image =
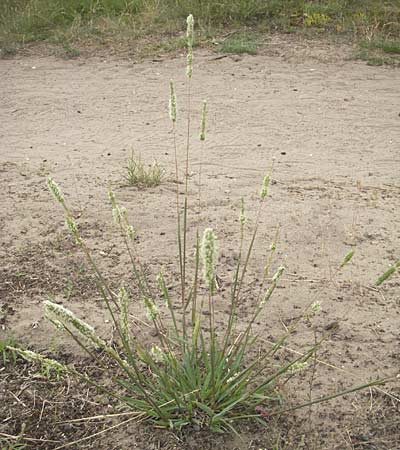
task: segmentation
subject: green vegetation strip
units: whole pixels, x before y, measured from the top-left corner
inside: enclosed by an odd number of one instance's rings
[[[256,54],[258,42],[249,31],[250,26],[252,31],[260,27],[265,31],[281,31],[290,32],[306,30],[319,33],[323,32],[347,35],[363,42],[364,55],[371,49],[394,55],[399,54],[400,40],[400,2],[396,0],[327,0],[318,1],[290,0],[206,0],[200,2],[196,0],[102,0],[1,0],[0,5],[0,48],[2,58],[14,55],[20,47],[30,42],[45,41],[60,48],[66,57],[79,56],[79,50],[74,47],[89,43],[101,46],[114,42],[127,42],[148,36],[162,36],[163,45],[151,45],[149,51],[176,49],[180,41],[176,37],[186,16],[191,13],[196,16],[201,34],[206,40],[217,34],[223,28],[244,30],[244,35],[234,36],[221,44],[220,50],[226,52]]]

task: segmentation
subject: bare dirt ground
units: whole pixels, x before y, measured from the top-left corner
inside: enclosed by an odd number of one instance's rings
[[[220,239],[221,254],[218,273],[228,288],[236,248],[240,197],[246,198],[250,226],[254,222],[259,184],[275,157],[272,191],[262,215],[262,226],[251,268],[250,282],[240,313],[244,321],[249,316],[256,285],[277,223],[282,227],[274,268],[282,263],[287,269],[279,288],[257,327],[265,342],[275,340],[312,300],[322,302],[322,311],[315,321],[320,334],[338,322],[339,328],[317,357],[328,364],[320,364],[312,388],[314,396],[334,392],[365,380],[398,375],[400,363],[400,281],[397,274],[379,290],[372,287],[377,277],[397,258],[400,241],[399,71],[346,60],[340,51],[321,49],[283,53],[272,44],[258,56],[222,57],[206,51],[196,52],[192,104],[191,190],[196,198],[198,166],[202,162],[203,183],[201,225],[214,227]],[[129,272],[120,240],[113,227],[106,193],[110,184],[125,207],[139,234],[138,246],[152,274],[163,265],[176,275],[175,217],[172,134],[168,114],[168,79],[175,79],[179,106],[179,157],[183,163],[186,105],[185,57],[159,58],[138,63],[113,57],[81,59],[66,61],[48,57],[28,57],[0,62],[1,85],[0,130],[0,275],[1,337],[13,336],[18,343],[97,371],[64,336],[56,335],[43,318],[42,301],[51,295],[97,327],[104,336],[110,336],[110,326],[90,271],[64,229],[62,213],[47,191],[45,179],[50,173],[62,186],[95,257],[114,287],[129,279]],[[400,383],[393,382],[381,388],[359,393],[282,418],[268,429],[242,427],[242,439],[192,432],[177,436],[132,423],[70,448],[123,449],[337,449],[400,450]],[[46,380],[27,363],[3,366],[0,361],[0,432],[16,436],[25,422],[29,448],[53,449],[102,429],[103,424],[71,424],[68,420],[109,410],[103,402],[74,380]],[[122,175],[132,148],[150,163],[155,157],[167,172],[161,187],[144,190],[124,186]],[[286,387],[287,400],[291,405],[307,398],[310,375],[306,371],[297,382]],[[209,100],[208,136],[204,145],[197,141],[201,99]],[[304,325],[288,344],[291,350],[302,351],[313,339],[312,331]],[[346,252],[355,247],[354,260],[341,271],[336,271]],[[136,316],[144,315],[139,303],[131,311]],[[225,307],[221,304],[219,318],[223,324]],[[198,218],[193,200],[193,226]]]

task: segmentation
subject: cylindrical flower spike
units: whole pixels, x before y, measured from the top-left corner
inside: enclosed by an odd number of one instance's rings
[[[206,282],[209,288],[211,294],[214,294],[215,288],[215,276],[214,272],[217,259],[217,238],[213,230],[208,227],[204,232],[201,247],[201,252],[203,267],[203,275]]]
[[[321,302],[317,301],[316,301],[311,305],[311,309],[314,315],[318,314],[321,309]]]
[[[276,284],[281,276],[283,272],[286,269],[282,266],[281,265],[273,276],[271,281],[272,281],[273,284]]]
[[[108,195],[111,205],[113,218],[116,224],[120,224],[121,220],[121,212],[118,205],[114,192],[111,190],[108,191]]]
[[[62,306],[50,301],[45,301],[45,316],[57,327],[61,326],[65,329],[68,329],[68,325],[78,332],[80,335],[97,348],[100,348],[106,352],[109,356],[115,360],[127,370],[131,371],[130,367],[119,355],[115,349],[111,347],[102,339],[96,335],[94,328],[75,316],[71,311]]]
[[[170,89],[169,108],[169,114],[171,121],[175,123],[176,122],[177,114],[177,104],[175,91],[173,82],[174,81],[170,80]]]
[[[74,220],[71,216],[68,215],[66,218],[66,225],[68,229],[74,238],[76,243],[78,244],[81,243],[81,240],[79,232],[78,227]]]
[[[203,100],[203,105],[202,112],[201,123],[200,140],[203,141],[205,140],[206,132],[206,120],[207,108],[207,104],[206,100]]]
[[[120,207],[117,205],[116,205],[112,208],[112,212],[113,218],[114,220],[117,225],[121,225],[124,213],[125,208],[124,207]]]
[[[126,234],[128,238],[132,241],[134,240],[135,236],[135,231],[132,225],[128,224],[126,227]]]
[[[96,334],[94,328],[87,324],[87,323],[76,317],[74,313],[61,305],[59,305],[50,301],[44,301],[45,308],[45,312],[46,316],[50,321],[55,322],[59,325],[63,325],[68,324],[78,331],[81,335],[93,343],[97,347],[103,348],[107,346],[105,342],[100,338]]]
[[[188,78],[192,78],[193,70],[193,52],[192,47],[190,47],[188,48],[187,61],[187,67],[186,71],[187,75]]]
[[[263,199],[268,195],[268,189],[270,181],[270,175],[266,175],[264,178],[262,188],[260,194],[260,198]]]
[[[193,68],[193,50],[194,28],[194,20],[192,14],[190,14],[187,18],[187,44],[188,48],[187,61],[187,69],[186,71],[188,78],[192,78]]]
[[[192,14],[190,14],[187,18],[187,40],[188,46],[193,46],[194,32],[194,19]]]
[[[108,196],[112,206],[114,207],[116,204],[116,198],[114,192],[110,189],[108,192]]]
[[[7,346],[7,350],[8,349],[18,354],[22,357],[28,361],[33,362],[37,362],[43,366],[47,369],[54,370],[57,372],[65,372],[69,371],[68,367],[52,359],[44,357],[44,356],[35,352],[14,347],[10,346]]]
[[[260,308],[264,306],[265,304],[270,298],[271,297],[284,270],[284,266],[280,266],[272,278],[271,283],[271,284],[262,300],[260,302],[259,306]]]
[[[125,232],[127,237],[133,242],[135,236],[135,232],[134,228],[130,225],[127,211],[125,207],[120,207],[118,204],[114,193],[110,190],[108,193],[112,208],[112,212],[113,218],[116,224],[120,226]]]
[[[171,308],[170,297],[169,299],[168,290],[165,281],[164,275],[162,270],[158,273],[157,280],[159,287],[160,290],[163,294],[165,302],[165,306],[168,308]]]
[[[58,202],[63,205],[64,205],[64,201],[65,202],[63,194],[61,190],[55,181],[50,177],[48,177],[47,180],[47,184],[50,191]]]
[[[151,298],[145,297],[143,301],[146,309],[147,318],[154,321],[158,317],[159,313],[158,307],[155,304]]]
[[[294,374],[302,371],[307,368],[308,364],[308,362],[307,361],[301,362],[303,361],[297,361],[299,362],[295,362],[289,369],[290,374]]]
[[[151,347],[151,351],[150,352],[154,360],[155,361],[160,363],[164,361],[166,357],[165,353],[164,352],[159,346],[155,345]]]

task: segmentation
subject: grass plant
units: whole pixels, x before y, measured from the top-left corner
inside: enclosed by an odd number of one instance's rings
[[[389,39],[379,38],[375,38],[371,40],[365,40],[360,43],[360,47],[368,49],[380,49],[384,52],[388,54],[400,54],[400,39]]]
[[[26,444],[17,442],[13,442],[9,439],[1,438],[0,436],[0,449],[3,450],[25,450],[26,448]]]
[[[223,41],[218,50],[224,53],[245,54],[243,53],[255,55],[257,51],[259,45],[257,37],[253,34],[245,33],[240,33],[229,37]]]
[[[126,209],[120,205],[114,192],[110,190],[109,197],[113,217],[130,260],[134,289],[122,285],[117,293],[112,290],[80,232],[79,227],[60,188],[52,178],[48,177],[48,187],[65,214],[67,228],[84,254],[95,275],[101,296],[113,324],[117,339],[113,346],[95,332],[94,328],[63,306],[49,300],[45,302],[45,315],[54,326],[68,335],[108,374],[107,386],[70,366],[58,362],[31,351],[10,346],[6,348],[59,374],[66,373],[78,377],[114,399],[118,406],[124,405],[135,418],[149,421],[159,427],[177,430],[190,426],[209,429],[216,432],[230,431],[236,433],[238,423],[244,420],[254,420],[265,424],[268,417],[326,401],[383,382],[379,380],[314,399],[310,397],[306,403],[291,407],[285,405],[281,392],[282,386],[304,369],[319,347],[330,337],[331,331],[316,337],[312,344],[300,354],[277,362],[275,358],[302,321],[309,322],[320,309],[320,304],[310,304],[279,338],[261,352],[252,351],[259,338],[254,325],[268,306],[285,270],[281,265],[271,272],[278,238],[278,230],[274,234],[270,250],[266,256],[260,289],[254,295],[253,308],[245,324],[238,320],[238,306],[246,301],[244,292],[249,264],[256,241],[262,211],[267,203],[272,169],[263,178],[258,198],[258,208],[248,243],[245,238],[248,228],[245,204],[242,199],[238,225],[238,250],[228,299],[219,292],[215,269],[218,258],[218,238],[213,229],[206,227],[202,232],[198,225],[194,235],[189,234],[188,210],[192,200],[189,194],[189,180],[191,121],[191,97],[193,66],[193,15],[187,17],[187,65],[188,95],[186,137],[186,159],[184,165],[184,179],[180,180],[177,153],[176,127],[179,115],[174,84],[170,83],[169,113],[171,121],[175,158],[176,184],[177,240],[180,280],[178,293],[169,289],[172,276],[160,269],[155,284],[147,274],[135,241],[135,231],[129,220]],[[140,301],[157,341],[150,343],[131,325],[129,311],[132,301]],[[216,303],[224,303],[228,311],[225,328],[216,325]],[[200,141],[206,141],[207,104],[204,100],[200,120]],[[354,253],[350,252],[345,258],[343,266],[349,262]],[[199,188],[199,207],[202,192]],[[138,292],[133,300],[132,291]],[[112,362],[111,366],[106,363],[107,358]]]
[[[164,171],[155,159],[151,165],[146,165],[142,160],[140,156],[136,156],[133,151],[127,163],[126,172],[124,175],[124,180],[131,186],[135,186],[141,188],[155,187],[161,184],[164,175]]]
[[[80,51],[76,48],[72,47],[68,42],[64,42],[63,45],[63,49],[65,54],[65,58],[67,59],[71,59],[76,58],[80,56]]]
[[[383,65],[400,65],[400,38],[395,38],[387,37],[381,34],[378,34],[373,36],[368,36],[367,39],[362,40],[359,44],[360,48],[358,55],[359,59],[366,61],[370,65],[380,66]]]
[[[367,65],[374,66],[400,66],[400,57],[397,55],[391,55],[383,53],[379,51],[375,51],[374,49],[369,49],[363,48],[356,54],[357,58],[367,63]]]
[[[21,431],[19,435],[18,436],[10,435],[4,433],[0,433],[0,449],[3,450],[25,450],[27,446],[28,445],[24,442],[25,424],[23,423],[21,427]]]
[[[15,364],[17,359],[17,355],[14,351],[9,349],[9,347],[14,347],[16,346],[15,341],[13,338],[7,338],[3,339],[0,339],[0,360],[4,366]]]

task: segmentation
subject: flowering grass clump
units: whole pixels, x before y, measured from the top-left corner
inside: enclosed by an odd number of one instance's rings
[[[133,299],[128,288],[122,285],[117,293],[113,291],[102,274],[83,238],[61,190],[52,178],[48,178],[48,187],[64,211],[68,229],[83,252],[97,279],[99,290],[116,332],[117,340],[112,346],[99,336],[93,327],[81,320],[66,308],[51,301],[45,301],[45,314],[52,324],[69,335],[105,370],[110,371],[107,386],[72,368],[34,353],[12,347],[14,351],[27,359],[36,361],[60,372],[66,372],[78,377],[114,398],[118,406],[124,405],[139,417],[164,428],[179,429],[185,426],[205,427],[218,432],[229,430],[234,431],[238,421],[251,418],[263,423],[273,406],[281,403],[280,386],[307,366],[307,362],[330,333],[323,335],[308,349],[294,359],[277,364],[273,358],[294,331],[298,322],[318,313],[321,304],[311,304],[274,344],[263,352],[255,354],[251,351],[257,341],[254,325],[278,286],[285,269],[281,266],[270,276],[271,261],[275,252],[278,235],[277,230],[266,259],[261,288],[247,323],[239,325],[237,317],[238,304],[243,301],[242,292],[259,225],[261,212],[268,198],[270,173],[264,177],[259,195],[259,207],[249,245],[245,250],[244,238],[247,219],[244,200],[242,200],[239,218],[239,250],[231,285],[225,328],[216,330],[215,303],[225,301],[219,293],[215,271],[218,255],[218,237],[213,229],[197,230],[194,240],[194,263],[192,269],[188,270],[188,232],[190,123],[189,117],[186,149],[185,178],[183,184],[179,178],[176,143],[177,102],[174,85],[170,82],[169,114],[172,124],[175,155],[176,186],[177,236],[180,280],[179,297],[173,298],[162,269],[158,274],[156,286],[149,278],[139,257],[134,237],[135,231],[129,220],[126,209],[119,205],[114,191],[109,192],[112,214],[130,259],[137,298]],[[141,302],[149,325],[153,327],[158,341],[150,344],[131,328],[128,310],[132,301]],[[189,16],[187,22],[187,37],[188,118],[190,115],[190,93],[193,70],[193,17]],[[204,100],[200,123],[200,141],[206,140],[206,103]],[[340,393],[309,401],[307,405],[331,399],[344,393]],[[111,370],[105,362],[106,357],[112,361]],[[359,386],[345,392],[351,392],[366,386]],[[185,191],[181,202],[181,185]],[[110,388],[110,379],[115,389]]]
[[[135,186],[141,188],[155,187],[161,184],[164,175],[164,171],[155,159],[151,165],[146,165],[142,160],[140,156],[136,156],[133,151],[127,163],[126,172],[124,175],[124,179],[129,186]]]

